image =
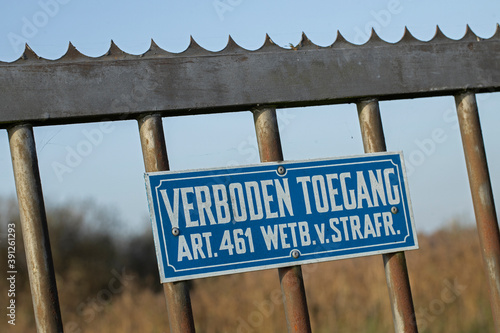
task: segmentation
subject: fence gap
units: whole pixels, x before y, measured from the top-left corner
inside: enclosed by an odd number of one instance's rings
[[[161,116],[157,115],[146,115],[137,119],[138,123],[144,162],[146,172],[169,171],[169,166],[164,135]],[[166,299],[170,330],[171,333],[188,333],[195,332],[191,303],[188,285],[185,281],[170,283],[164,283],[163,288]]]
[[[52,256],[47,222],[35,144],[32,126],[24,124],[12,127],[8,129],[10,148],[20,214],[20,218],[30,284],[36,324],[38,332],[63,332],[63,328]]]
[[[490,299],[496,332],[500,332],[500,235],[490,179],[480,122],[475,94],[471,92],[467,92],[455,95],[455,99],[463,146],[468,174],[478,233],[482,251],[483,262],[489,282]]]
[[[311,328],[301,266],[278,268],[287,324],[288,333],[304,333],[311,332]],[[261,162],[283,161],[283,156],[276,114],[276,109],[273,107],[261,107],[253,110],[254,120],[259,151]]]
[[[396,332],[414,333],[418,332],[407,268],[404,251],[396,253],[383,254],[383,258],[393,317],[393,320]],[[386,147],[379,107],[378,100],[373,99],[359,102],[357,104],[358,113],[363,142],[365,153],[381,152],[386,151]]]

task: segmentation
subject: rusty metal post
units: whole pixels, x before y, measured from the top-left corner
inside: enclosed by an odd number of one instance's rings
[[[30,125],[19,125],[8,129],[9,140],[21,221],[22,234],[23,236],[35,317],[38,332],[63,332],[63,328],[51,250],[44,202],[40,178],[33,130]]]
[[[139,130],[145,168],[146,172],[165,171],[169,170],[168,160],[161,116],[157,115],[146,115],[138,119]],[[188,285],[184,280],[179,282],[169,283],[163,284],[164,292],[166,299],[170,330],[171,333],[186,333],[195,332],[191,303]]]
[[[398,252],[383,255],[386,279],[390,297],[393,320],[396,332],[414,333],[418,332],[414,309],[405,256],[404,252]],[[357,103],[357,107],[365,153],[381,152],[386,151],[386,147],[379,107],[377,100],[365,100]]]
[[[303,279],[301,266],[293,266],[291,267],[279,268],[278,272],[280,281],[287,323],[288,332],[299,333],[304,333],[311,332],[311,328]],[[283,156],[275,107],[261,107],[253,110],[254,120],[261,162],[282,161]]]
[[[470,92],[466,92],[455,96],[458,117],[468,174],[478,232],[482,251],[483,262],[488,278],[490,294],[490,299],[496,332],[500,332],[500,236],[486,157],[479,117],[475,94]]]

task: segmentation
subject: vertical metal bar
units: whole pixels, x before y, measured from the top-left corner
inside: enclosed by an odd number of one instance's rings
[[[301,266],[292,266],[278,269],[287,323],[288,332],[311,332],[311,328],[302,273]],[[253,110],[254,120],[259,150],[260,158],[262,162],[278,161],[283,161],[283,156],[275,107],[263,107]]]
[[[469,92],[455,95],[457,111],[468,174],[478,232],[482,251],[483,262],[485,267],[488,278],[490,293],[490,299],[496,331],[500,333],[500,236],[486,157],[475,94]]]
[[[162,119],[160,115],[146,115],[138,119],[139,130],[145,168],[146,172],[165,171],[169,170],[168,160],[164,135],[162,124]],[[164,292],[166,299],[170,330],[171,333],[184,333],[195,332],[191,303],[188,285],[184,280],[179,282],[169,283],[163,284]]]
[[[9,140],[18,200],[19,204],[22,232],[23,236],[35,317],[38,332],[63,332],[63,328],[51,250],[44,202],[40,178],[33,131],[31,125],[19,125],[8,129]]]
[[[409,279],[404,252],[397,252],[383,255],[386,279],[390,297],[393,320],[396,332],[418,332],[417,327]],[[368,100],[357,103],[357,107],[365,153],[381,152],[386,151],[386,146],[378,102],[377,100]]]

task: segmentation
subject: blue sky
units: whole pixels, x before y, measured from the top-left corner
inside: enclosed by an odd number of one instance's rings
[[[255,50],[262,45],[266,32],[279,45],[298,44],[303,30],[316,44],[326,46],[334,42],[338,29],[351,43],[365,43],[372,26],[386,41],[395,42],[401,38],[405,26],[420,40],[432,39],[437,23],[448,37],[458,39],[464,34],[467,23],[478,36],[488,38],[493,34],[500,19],[500,1],[412,1],[408,0],[372,1],[252,1],[248,0],[170,1],[104,1],[48,0],[15,2],[0,0],[0,61],[12,62],[22,54],[22,44],[26,42],[42,57],[55,60],[65,54],[70,40],[82,53],[95,57],[105,54],[112,40],[125,51],[139,55],[148,49],[152,38],[162,47],[172,52],[181,52],[187,47],[191,35],[202,46],[212,51],[223,49],[230,33],[239,45]],[[136,121],[122,121],[108,124],[96,123],[35,128],[35,132],[43,189],[48,204],[92,198],[99,203],[110,206],[123,221],[120,229],[125,233],[142,230],[149,219],[143,177],[144,170]],[[388,150],[397,151],[402,150],[407,160],[411,197],[418,231],[432,231],[454,217],[472,218],[473,213],[464,160],[452,96],[439,98],[380,102]],[[171,168],[177,170],[252,164],[259,162],[251,112],[229,114],[165,118],[164,125]],[[355,104],[279,110],[278,114],[285,159],[294,160],[363,154]],[[500,172],[499,135],[496,124],[500,123],[500,93],[478,95],[478,100],[494,194],[498,197],[500,190]],[[6,130],[0,130],[0,196],[14,195],[15,191]],[[67,164],[69,158],[71,172],[62,174],[53,166],[58,163]],[[88,148],[85,155],[73,156],[84,147]]]

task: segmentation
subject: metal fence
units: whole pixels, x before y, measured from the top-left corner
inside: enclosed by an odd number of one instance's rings
[[[276,46],[268,36],[260,50],[248,51],[239,47],[231,38],[224,50],[214,53],[201,49],[193,39],[185,53],[173,54],[162,50],[153,41],[149,51],[140,56],[127,55],[113,44],[105,57],[89,58],[81,54],[71,45],[66,55],[55,61],[40,59],[28,46],[19,61],[0,64],[0,127],[8,131],[36,322],[39,332],[58,332],[63,331],[33,133],[34,126],[128,119],[137,119],[146,172],[169,170],[161,117],[249,110],[253,111],[261,162],[283,160],[275,108],[346,103],[356,103],[365,152],[380,152],[386,149],[378,101],[383,100],[453,95],[455,98],[484,265],[489,283],[491,304],[496,331],[500,333],[500,237],[476,101],[475,93],[500,91],[500,29],[497,25],[497,33],[489,39],[481,39],[468,29],[462,40],[447,39],[438,28],[434,38],[427,42],[418,41],[406,30],[401,41],[393,44],[382,41],[373,31],[369,42],[360,46],[349,43],[339,34],[335,43],[328,47],[317,47],[304,35],[300,44],[287,50]],[[396,332],[417,332],[414,310],[404,252],[383,255],[387,282]],[[278,269],[289,332],[311,332],[301,266]],[[164,283],[171,332],[195,332],[188,287],[185,282]],[[122,95],[132,98],[134,103],[121,103]]]

